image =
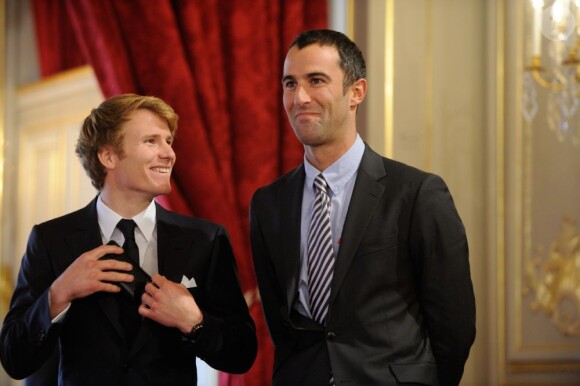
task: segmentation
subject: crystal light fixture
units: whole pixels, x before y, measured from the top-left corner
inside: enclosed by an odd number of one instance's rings
[[[528,122],[532,122],[536,117],[538,110],[538,88],[547,90],[547,121],[549,129],[555,132],[559,141],[563,142],[569,140],[576,145],[580,145],[580,59],[579,55],[580,45],[580,0],[555,0],[548,4],[543,0],[530,0],[528,9],[530,22],[527,29],[527,35],[531,42],[531,54],[528,59],[530,64],[526,67],[523,77],[523,90],[522,111],[524,119]],[[542,56],[542,37],[544,37],[546,52]],[[542,59],[546,60],[546,68],[542,63]]]

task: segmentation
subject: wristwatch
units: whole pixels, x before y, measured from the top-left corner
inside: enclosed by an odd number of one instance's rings
[[[203,326],[203,318],[202,321],[199,323],[193,326],[191,331],[186,336],[187,339],[194,342],[199,338],[199,335]]]

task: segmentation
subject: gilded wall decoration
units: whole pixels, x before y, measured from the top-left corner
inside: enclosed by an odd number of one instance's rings
[[[11,298],[13,289],[13,285],[10,270],[3,264],[0,268],[0,315],[4,316],[8,310],[9,303]]]
[[[529,305],[532,310],[546,315],[551,321],[564,335],[575,336],[580,335],[580,233],[576,228],[576,220],[567,217],[562,220],[560,233],[550,245],[544,257],[543,247],[538,247],[534,258],[526,258],[524,262],[524,285],[523,290],[524,296],[531,294],[532,298]]]

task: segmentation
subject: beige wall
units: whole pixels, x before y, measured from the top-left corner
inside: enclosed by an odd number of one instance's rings
[[[359,120],[362,133],[371,146],[388,156],[441,175],[448,183],[468,233],[472,274],[476,294],[478,334],[466,367],[462,385],[580,384],[580,336],[562,333],[548,314],[533,310],[534,298],[543,288],[539,283],[553,279],[545,273],[548,246],[555,244],[562,248],[575,248],[570,244],[557,244],[562,237],[563,216],[580,220],[580,148],[558,143],[553,134],[546,129],[544,109],[533,125],[524,125],[520,112],[525,51],[524,20],[526,1],[496,0],[355,0],[350,2],[354,10],[352,37],[364,48],[368,61],[369,95]],[[580,265],[576,262],[576,271],[560,273],[560,287],[567,287],[563,293],[575,292],[576,318],[580,322]],[[525,274],[534,267],[532,285]],[[580,239],[577,228],[570,231]],[[543,254],[535,252],[541,247],[545,248]],[[540,95],[541,102],[545,103],[545,95]]]
[[[452,0],[442,1],[412,0],[398,1],[366,0],[354,1],[355,25],[353,37],[362,47],[368,62],[369,93],[360,123],[362,133],[371,146],[386,156],[441,175],[448,184],[467,230],[470,247],[470,257],[477,304],[477,337],[466,368],[463,385],[493,385],[493,363],[490,359],[488,313],[486,266],[490,254],[486,242],[486,134],[486,65],[487,47],[486,2],[479,0]]]

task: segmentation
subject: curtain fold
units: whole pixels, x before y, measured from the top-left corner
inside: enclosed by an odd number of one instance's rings
[[[297,33],[307,29],[327,27],[327,0],[154,0],[117,1],[113,0],[33,0],[37,25],[61,25],[60,29],[52,39],[39,40],[41,63],[54,63],[60,54],[54,41],[65,35],[76,44],[77,60],[46,68],[46,75],[78,65],[78,52],[93,68],[105,97],[128,92],[157,96],[168,102],[176,111],[180,118],[175,149],[177,160],[174,170],[172,193],[160,199],[162,204],[178,212],[196,215],[223,224],[228,230],[236,256],[240,281],[258,330],[259,351],[255,366],[244,376],[221,375],[221,385],[265,386],[271,383],[273,352],[257,294],[249,243],[249,202],[254,191],[301,162],[303,150],[288,124],[282,105],[281,79],[283,62],[288,46]],[[58,3],[61,7],[59,17],[49,20],[47,9]]]
[[[79,47],[76,35],[69,20],[65,5],[65,0],[31,0],[32,14],[34,18],[35,35],[37,43],[38,56],[40,73],[44,77],[69,69],[86,64],[87,63]]]

